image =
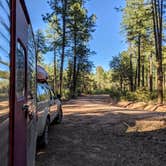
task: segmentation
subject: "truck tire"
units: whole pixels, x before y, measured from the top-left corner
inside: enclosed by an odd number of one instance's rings
[[[49,123],[49,119],[47,118],[44,130],[43,135],[41,137],[40,143],[41,141],[40,145],[43,147],[47,146],[48,144],[48,137]]]
[[[63,116],[63,112],[61,107],[59,111],[58,110],[58,115],[57,116],[54,120],[53,123],[56,124],[60,124],[62,122]]]

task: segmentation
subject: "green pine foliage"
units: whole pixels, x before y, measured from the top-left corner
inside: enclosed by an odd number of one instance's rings
[[[75,97],[84,93],[87,94],[108,94],[113,98],[137,101],[146,101],[153,100],[159,103],[163,103],[166,90],[166,62],[165,29],[165,19],[166,2],[163,0],[126,0],[126,6],[121,10],[123,17],[122,16],[121,28],[128,44],[128,48],[110,59],[110,70],[106,71],[100,66],[96,67],[96,72],[93,71],[94,65],[88,58],[92,55],[96,53],[89,48],[89,42],[92,38],[93,32],[95,31],[96,15],[89,13],[85,6],[88,1],[84,0],[49,0],[48,3],[52,12],[44,14],[43,18],[47,25],[47,29],[45,30],[45,34],[39,29],[36,34],[37,51],[39,64],[43,62],[43,54],[49,51],[53,58],[53,62],[49,65],[44,66],[50,74],[49,82],[54,88],[55,92],[62,94],[66,98]]]
[[[112,73],[112,78],[116,85],[116,90],[121,92],[121,98],[128,100],[141,101],[157,100],[158,98],[158,103],[163,103],[164,98],[163,94],[166,96],[164,93],[165,87],[166,89],[165,83],[166,79],[165,74],[166,70],[165,65],[165,56],[166,52],[164,44],[164,37],[165,21],[164,19],[166,7],[165,5],[165,1],[161,0],[158,1],[154,0],[126,0],[126,5],[124,9],[121,9],[123,15],[122,24],[122,31],[125,35],[128,45],[128,49],[122,52],[117,56],[113,57],[110,62],[110,66]]]
[[[48,3],[52,12],[43,15],[43,20],[48,24],[46,31],[45,36],[47,43],[48,52],[52,53],[53,60],[54,60],[52,64],[46,67],[50,75],[50,79],[49,81],[52,85],[56,91],[66,98],[75,97],[80,94],[85,92],[88,93],[89,89],[88,87],[90,83],[91,78],[90,77],[93,66],[93,63],[88,58],[95,52],[90,50],[89,45],[89,41],[92,37],[92,33],[95,31],[95,27],[96,17],[94,13],[90,15],[85,7],[86,1],[78,0],[49,0]]]

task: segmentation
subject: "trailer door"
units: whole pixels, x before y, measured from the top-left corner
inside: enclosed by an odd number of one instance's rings
[[[35,119],[34,121],[35,116],[34,112],[35,110],[34,105],[35,107],[35,89],[34,91],[35,83],[35,70],[36,66],[34,64],[37,62],[31,58],[36,57],[34,52],[31,53],[31,56],[29,56],[29,42],[32,42],[29,37],[30,33],[29,31],[30,23],[27,11],[23,0],[16,0],[15,8],[16,8],[16,18],[15,51],[15,99],[14,122],[14,154],[13,152],[14,158],[14,166],[30,166],[28,165],[34,166],[35,148],[36,135],[34,125],[35,127]],[[33,69],[33,78],[29,78],[29,72]],[[29,79],[33,79],[33,83],[29,84]],[[32,85],[34,87],[29,87]],[[28,91],[31,89],[33,91]],[[34,47],[34,45],[31,46]]]
[[[9,164],[9,152],[10,154],[9,147],[9,119],[10,103],[9,105],[10,97],[9,93],[10,89],[10,58],[11,60],[10,53],[10,6],[10,1],[8,0],[0,0],[0,166],[8,166]]]
[[[34,38],[31,25],[30,27],[29,25],[28,36],[28,48],[27,67],[27,103],[29,111],[27,118],[27,166],[35,166],[36,141],[37,133],[37,128],[36,109],[36,69],[36,54]]]

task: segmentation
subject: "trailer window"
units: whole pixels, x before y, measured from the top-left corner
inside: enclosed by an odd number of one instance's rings
[[[21,43],[18,40],[17,45],[16,61],[16,91],[17,99],[22,98],[20,97],[24,97],[25,89],[25,51]]]
[[[36,59],[35,44],[33,36],[33,34],[31,26],[30,26],[28,30],[28,56],[27,54],[28,58],[27,57],[28,61],[28,65],[27,63],[28,68],[27,73],[27,87],[28,95],[28,99],[34,99],[33,103],[34,101],[35,103],[36,95]]]

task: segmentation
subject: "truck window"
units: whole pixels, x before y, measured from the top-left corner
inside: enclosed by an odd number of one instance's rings
[[[49,100],[49,96],[48,91],[43,85],[38,84],[37,89],[38,93],[37,91],[37,101],[39,102],[47,100]]]

